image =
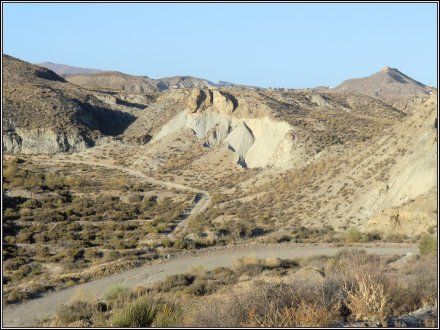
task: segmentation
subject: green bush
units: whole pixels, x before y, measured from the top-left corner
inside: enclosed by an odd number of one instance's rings
[[[427,235],[423,236],[418,245],[421,256],[422,255],[437,254],[437,240],[435,236],[434,236]]]
[[[113,305],[123,298],[123,297],[128,295],[128,288],[123,286],[124,285],[117,284],[113,286],[112,286],[105,292],[104,297],[106,301],[107,302],[111,305]]]
[[[151,326],[155,318],[157,311],[156,307],[148,298],[142,297],[126,306],[126,307],[119,311],[114,314],[111,319],[111,325],[117,327],[146,327]]]
[[[362,239],[362,233],[356,228],[351,228],[346,231],[344,236],[345,242],[350,243],[360,242]]]
[[[175,304],[170,303],[166,303],[162,305],[161,304],[160,308],[155,317],[154,326],[163,328],[166,327],[178,327],[181,323],[183,312],[180,306]]]

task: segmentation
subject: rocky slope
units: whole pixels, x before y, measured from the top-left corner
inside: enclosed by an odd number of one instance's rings
[[[3,54],[3,75],[4,79],[3,92],[3,147],[6,152],[21,153],[49,153],[77,151],[94,145],[96,140],[106,135],[118,135],[135,119],[132,115],[113,109],[90,93],[67,82],[52,71],[14,58]]]
[[[384,67],[382,70],[368,77],[347,80],[337,86],[334,90],[343,92],[365,94],[388,102],[392,104],[399,101],[411,99],[417,96],[421,96],[426,98],[430,96],[431,89],[427,86],[411,78],[394,68]]]
[[[211,89],[173,90],[160,96],[127,130],[123,136],[129,141],[142,141],[166,145],[165,137],[170,136],[187,135],[183,130],[190,130],[204,147],[207,153],[216,148],[228,149],[236,154],[235,161],[244,167],[257,168],[273,167],[287,169],[304,163],[329,147],[359,140],[369,139],[387,126],[399,120],[404,114],[389,106],[368,96],[357,96],[342,94],[330,94],[264,91],[228,89],[219,90]]]
[[[370,193],[371,198],[364,199],[363,203],[371,216],[365,227],[366,230],[371,231],[391,232],[411,236],[423,233],[429,228],[435,229],[437,221],[437,208],[438,178],[437,173],[438,165],[437,160],[438,134],[436,125],[437,115],[437,96],[435,92],[429,100],[419,107],[416,112],[401,124],[395,126],[390,132],[378,142],[381,147],[401,151],[394,159],[395,164],[388,174],[387,179],[379,191]]]
[[[280,222],[279,227],[285,221],[287,229],[293,223],[309,227],[317,227],[329,224],[339,230],[345,230],[351,227],[359,227],[368,232],[379,232],[384,238],[388,235],[405,235],[409,237],[425,233],[430,230],[435,230],[437,215],[436,197],[437,193],[437,130],[435,123],[437,116],[437,96],[434,92],[429,100],[419,106],[412,115],[405,116],[369,139],[328,148],[301,167],[292,168],[258,188],[250,185],[249,195],[259,195],[258,202],[252,201],[247,206],[250,210],[265,210]],[[274,211],[278,209],[284,210],[279,215]],[[296,201],[289,204],[285,201]]]

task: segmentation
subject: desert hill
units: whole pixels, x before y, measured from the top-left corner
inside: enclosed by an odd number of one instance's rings
[[[204,88],[212,86],[215,86],[215,84],[203,79],[185,76],[180,76],[157,79],[153,79],[143,76],[135,76],[122,73],[109,71],[95,74],[78,74],[65,76],[68,81],[83,87],[91,89],[95,89],[117,91],[126,91],[140,93],[163,91],[171,89],[190,88]]]
[[[63,64],[57,64],[49,62],[43,62],[35,65],[47,68],[53,71],[73,83],[86,88],[116,91],[128,91],[138,93],[142,93],[160,91],[164,91],[172,89],[191,88],[229,87],[239,88],[260,89],[259,87],[242,85],[224,81],[220,81],[216,83],[205,79],[188,76],[176,76],[153,79],[146,76],[141,76],[131,75],[115,71],[108,71],[76,67]]]
[[[7,55],[3,55],[3,72],[4,82],[3,89],[3,146],[5,151],[19,153],[50,153],[66,151],[77,151],[94,145],[96,140],[106,135],[118,135],[135,117],[103,102],[90,92],[69,83],[52,71],[17,59]]]
[[[392,103],[418,96],[429,97],[431,90],[429,87],[409,77],[401,72],[397,69],[386,66],[380,71],[370,76],[364,78],[350,79],[343,82],[341,84],[334,88],[334,90],[352,93],[364,94]]]
[[[120,91],[125,91],[135,93],[146,93],[159,91],[158,89],[151,81],[148,77],[134,76],[118,72],[108,71],[110,72],[105,72],[93,74],[76,74],[67,76],[66,79],[72,83],[82,87],[94,90],[103,90],[119,92]]]
[[[95,69],[72,66],[64,64],[58,64],[50,62],[44,62],[35,64],[41,67],[44,67],[54,72],[60,76],[63,76],[75,74],[93,74],[97,73],[104,72],[104,70]]]

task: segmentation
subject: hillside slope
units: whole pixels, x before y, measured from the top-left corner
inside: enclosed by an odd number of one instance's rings
[[[7,55],[3,55],[3,75],[4,79],[3,108],[3,147],[6,152],[21,153],[51,153],[81,150],[93,146],[98,138],[107,135],[118,135],[135,119],[132,115],[113,109],[98,99],[91,93],[67,82],[52,71],[30,64]]]
[[[237,162],[246,167],[259,168],[270,166],[278,168],[290,168],[304,162],[330,146],[368,139],[378,133],[382,129],[402,118],[403,114],[381,102],[366,96],[332,95],[299,93],[259,92],[248,90],[236,90],[192,89],[168,92],[159,97],[127,130],[124,135],[127,141],[150,141],[154,144],[163,144],[165,137],[174,134],[178,134],[181,129],[190,129],[208,152],[214,148],[230,149],[235,153]]]
[[[436,196],[437,192],[437,130],[434,124],[437,117],[437,96],[433,94],[430,99],[418,107],[415,113],[388,127],[381,133],[368,140],[354,144],[346,144],[344,148],[335,148],[301,167],[279,174],[274,178],[260,185],[257,180],[252,180],[238,196],[249,199],[243,206],[251,215],[265,214],[267,218],[277,222],[277,227],[289,231],[293,226],[318,227],[330,225],[337,230],[345,230],[351,227],[359,227],[366,231],[379,231],[384,236],[391,233],[412,236],[424,233],[431,227],[435,229],[437,214]],[[257,195],[258,199],[250,197]]]

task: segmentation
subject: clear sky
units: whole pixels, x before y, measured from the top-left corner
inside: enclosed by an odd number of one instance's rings
[[[177,75],[190,75],[215,81],[222,80],[265,87],[285,87],[296,88],[322,85],[335,86],[346,79],[367,76],[388,65],[426,84],[437,85],[437,3],[409,4],[312,4],[289,3],[285,4],[150,4],[146,3],[128,4],[37,4],[3,3],[3,52],[33,63],[47,61],[83,67],[114,70],[155,78]]]

